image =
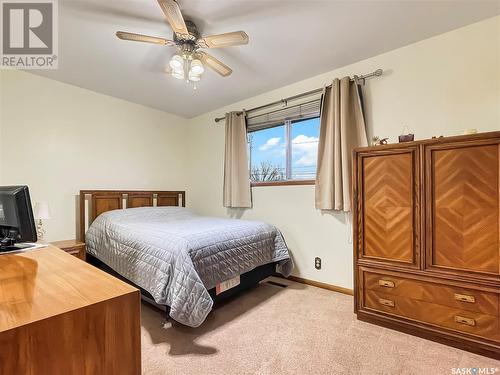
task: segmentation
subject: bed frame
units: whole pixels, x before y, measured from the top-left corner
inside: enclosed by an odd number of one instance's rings
[[[133,190],[81,190],[79,200],[79,235],[82,242],[85,242],[85,235],[86,231],[92,222],[101,214],[109,210],[143,207],[172,206],[185,207],[185,191],[155,191]],[[242,291],[258,285],[258,283],[266,278],[275,274],[276,267],[276,263],[270,263],[258,267],[246,273],[240,275],[240,284],[237,286],[217,295],[215,287],[208,291],[215,305],[237,294]],[[87,253],[86,256],[86,261],[98,268],[134,286],[140,290],[142,296],[145,301],[166,312],[166,316],[168,321],[170,307],[165,305],[159,305],[155,303],[153,297],[146,291],[125,278],[95,257]]]
[[[160,191],[126,190],[80,190],[79,207],[80,212],[79,219],[79,233],[81,242],[85,242],[85,232],[93,221],[101,214],[111,210],[141,207],[164,206],[180,206],[185,207],[185,191]]]

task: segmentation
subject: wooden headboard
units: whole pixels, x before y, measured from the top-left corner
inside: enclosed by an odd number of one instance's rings
[[[79,209],[80,213],[79,220],[79,233],[81,241],[85,241],[85,233],[88,226],[94,221],[96,217],[105,212],[110,210],[154,206],[180,206],[185,207],[185,191],[153,191],[131,190],[81,190],[79,200]]]

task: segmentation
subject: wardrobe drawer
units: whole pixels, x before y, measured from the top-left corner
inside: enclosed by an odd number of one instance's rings
[[[477,290],[433,283],[424,281],[397,276],[388,275],[381,273],[363,272],[364,286],[365,290],[371,290],[389,295],[400,296],[422,301],[429,302],[462,310],[481,313],[498,317],[499,313],[498,307],[499,301],[499,295],[495,293],[485,292]]]
[[[500,342],[499,320],[497,316],[490,315],[466,310],[448,307],[438,304],[391,294],[378,292],[373,290],[365,290],[364,299],[364,307],[389,314],[410,319],[440,327],[481,337]]]

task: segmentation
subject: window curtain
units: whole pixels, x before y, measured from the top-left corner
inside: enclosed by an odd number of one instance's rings
[[[333,80],[331,87],[326,87],[323,94],[320,122],[320,134],[318,150],[317,174],[315,188],[315,205],[317,209],[328,210],[351,211],[351,161],[353,148],[367,145],[367,140],[362,99],[362,84],[355,75],[353,83],[349,77]]]
[[[247,139],[246,120],[245,114],[234,112],[225,114],[225,144],[224,169],[223,206],[233,208],[248,208],[252,206],[251,198],[249,168]]]

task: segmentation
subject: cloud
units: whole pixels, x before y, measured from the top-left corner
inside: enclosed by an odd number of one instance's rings
[[[318,137],[309,137],[305,135],[297,135],[292,141],[292,152],[293,156],[299,158],[293,163],[297,166],[312,166],[316,165],[317,161]]]
[[[260,152],[261,151],[265,151],[277,146],[278,146],[281,138],[279,137],[275,137],[268,139],[264,144],[259,147]]]

